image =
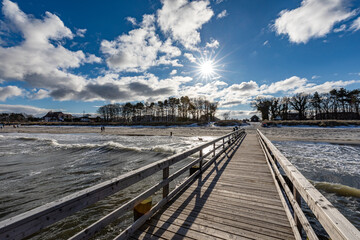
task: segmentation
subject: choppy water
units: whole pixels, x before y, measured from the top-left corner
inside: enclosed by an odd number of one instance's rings
[[[287,141],[285,142],[277,142],[273,141],[274,145],[291,161],[306,178],[310,180],[321,193],[352,223],[360,230],[360,145],[347,145],[324,143],[302,142]]]
[[[203,141],[190,137],[146,136],[122,136],[91,134],[17,134],[0,134],[0,221],[60,198],[75,192],[102,182],[166,157],[176,152],[180,152],[213,139],[212,137],[202,137]],[[122,204],[151,186],[162,177],[162,172],[102,201],[74,216],[67,218],[51,227],[49,231],[44,231],[32,239],[67,239],[83,227],[89,225]],[[103,239],[113,237],[132,222],[132,213],[129,213],[102,232]],[[173,166],[171,173],[178,167],[184,163]],[[154,202],[158,201],[159,194],[154,197]],[[181,180],[177,180],[172,187]]]

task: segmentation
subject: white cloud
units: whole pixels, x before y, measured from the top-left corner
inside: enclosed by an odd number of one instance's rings
[[[216,18],[219,19],[223,18],[227,16],[228,16],[227,10],[224,10],[218,14]]]
[[[190,53],[184,53],[184,56],[191,62],[195,63],[196,62],[196,58]]]
[[[133,25],[137,25],[137,22],[135,18],[131,17],[126,17],[127,22],[128,21]]]
[[[337,28],[336,28],[333,30],[335,33],[345,31],[346,29],[346,24],[342,24],[342,25]]]
[[[177,74],[177,70],[175,69],[173,69],[170,73],[170,75],[176,75]]]
[[[29,98],[39,100],[37,99],[42,99],[50,97],[50,91],[43,89],[35,89],[32,91],[34,92],[29,95]]]
[[[360,80],[342,81],[331,81],[320,84],[311,83],[310,84],[306,78],[301,78],[297,76],[293,76],[287,79],[275,82],[269,85],[265,84],[259,86],[256,82],[252,81],[247,82],[243,82],[239,84],[234,84],[228,87],[220,89],[213,87],[215,93],[209,94],[213,97],[220,99],[219,103],[220,107],[230,107],[239,105],[244,104],[249,104],[254,98],[259,96],[268,98],[273,97],[272,94],[279,94],[287,96],[290,96],[296,93],[314,93],[316,90],[320,93],[330,92],[329,91],[335,88],[345,87],[348,85],[356,83],[360,83]],[[193,88],[192,90],[197,91]]]
[[[175,41],[179,41],[185,48],[192,50],[196,49],[196,46],[201,40],[199,31],[202,27],[202,25],[208,22],[214,14],[212,10],[209,6],[209,1],[195,1],[189,2],[186,0],[162,0],[163,6],[157,13],[158,17],[157,21],[161,29],[165,33],[170,34]]]
[[[224,0],[216,0],[215,3],[218,4],[222,3]]]
[[[330,33],[335,24],[345,20],[354,15],[356,13],[347,9],[343,0],[303,0],[300,7],[292,10],[284,10],[280,12],[279,16],[276,20],[274,26],[277,34],[283,34],[288,35],[291,42],[298,43],[307,43],[312,38],[316,38],[323,37],[329,33]]]
[[[320,78],[320,76],[316,75],[314,75],[310,78],[312,79],[316,79]]]
[[[4,101],[8,98],[14,97],[17,96],[21,96],[23,94],[23,90],[15,86],[7,86],[5,87],[0,87],[0,101]]]
[[[217,40],[213,39],[211,39],[211,42],[207,42],[205,47],[210,48],[218,48],[219,46],[219,42]]]
[[[289,78],[281,81],[275,82],[269,85],[263,85],[260,87],[262,91],[263,94],[266,94],[271,93],[269,94],[276,93],[281,91],[285,92],[288,92],[295,89],[303,86],[307,83],[307,79],[306,78],[302,78],[295,76],[293,76]]]
[[[76,35],[80,37],[85,37],[85,32],[86,34],[87,29],[77,29],[76,31]]]
[[[101,43],[101,50],[107,57],[106,61],[108,66],[115,71],[138,72],[142,72],[153,66],[163,65],[182,66],[177,59],[172,58],[182,55],[180,49],[172,45],[172,42],[170,38],[163,42],[161,41],[159,37],[155,32],[155,15],[144,15],[140,27],[118,37],[112,41],[103,40]],[[164,53],[165,55],[158,57],[159,53]]]
[[[0,74],[3,80],[8,81],[24,81],[33,87],[51,89],[49,90],[66,89],[79,90],[87,83],[83,77],[68,73],[68,69],[76,68],[86,63],[99,62],[99,58],[91,54],[86,54],[81,51],[71,51],[63,47],[62,45],[66,39],[72,39],[74,35],[63,23],[56,15],[46,12],[43,19],[35,19],[32,15],[28,15],[19,9],[18,5],[8,0],[4,0],[2,9],[6,22],[8,28],[15,33],[21,34],[24,40],[16,46],[8,47],[0,47]]]
[[[7,113],[24,113],[29,115],[33,115],[38,117],[42,116],[52,109],[39,108],[37,107],[26,105],[14,105],[0,104],[0,112]]]
[[[264,40],[263,46],[269,45],[269,41],[267,39],[265,42]]]
[[[360,17],[357,18],[357,19],[353,21],[352,25],[350,26],[350,30],[356,31],[360,30]]]
[[[335,88],[336,89],[341,88],[339,87],[344,87],[348,85],[356,83],[360,83],[360,81],[359,80],[355,80],[345,81],[339,80],[341,81],[332,81],[326,82],[322,84],[317,85],[312,83],[309,83],[303,86],[301,86],[294,91],[294,93],[303,93],[301,92],[312,94],[310,93],[314,93],[316,91],[320,93],[325,93],[330,91]]]

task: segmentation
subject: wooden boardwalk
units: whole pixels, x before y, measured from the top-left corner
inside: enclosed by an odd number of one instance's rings
[[[249,239],[294,239],[294,235],[271,173],[262,150],[255,134],[248,134],[240,146],[236,143],[232,150],[227,151],[227,156],[221,157],[207,170],[188,187],[181,192],[160,211],[153,216],[139,229],[132,235],[133,239]]]

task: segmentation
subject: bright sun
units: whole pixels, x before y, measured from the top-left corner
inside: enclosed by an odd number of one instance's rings
[[[208,77],[214,74],[214,65],[213,61],[209,60],[208,60],[204,61],[204,62],[200,64],[200,70],[201,74],[205,77]]]
[[[207,81],[211,81],[215,79],[217,79],[222,76],[218,73],[222,71],[220,68],[224,65],[219,65],[219,60],[215,60],[217,59],[213,56],[204,56],[202,55],[197,58],[196,59],[193,73],[194,71],[195,76],[199,79]]]

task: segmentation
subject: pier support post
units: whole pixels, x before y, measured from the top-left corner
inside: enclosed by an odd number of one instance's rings
[[[149,211],[151,211],[150,210],[152,206],[152,197],[148,197],[150,198],[145,199],[135,206],[133,211],[134,213],[134,222]]]
[[[301,196],[295,187],[294,185],[293,188],[293,194],[294,198],[298,204],[301,209]],[[298,217],[294,211],[294,218],[295,224],[301,236],[302,236],[302,226],[299,219],[298,218]]]
[[[199,165],[200,171],[202,171],[203,161],[202,157],[203,159],[203,150],[201,149],[199,154],[200,156],[200,167]]]
[[[168,184],[164,186],[163,189],[163,198],[167,197],[169,193],[169,184]],[[167,167],[163,169],[163,180],[166,180],[169,176],[169,167]]]

